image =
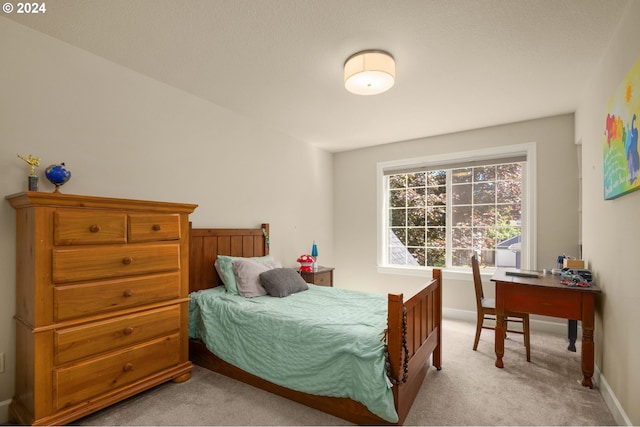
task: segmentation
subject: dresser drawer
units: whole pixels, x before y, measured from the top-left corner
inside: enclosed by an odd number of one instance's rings
[[[129,242],[140,242],[170,240],[178,240],[180,237],[180,215],[176,214],[128,214],[129,224]]]
[[[109,320],[55,331],[54,336],[54,346],[55,364],[58,365],[77,360],[149,340],[153,338],[171,334],[180,331],[180,305],[173,306],[134,314]]]
[[[97,282],[59,286],[54,287],[54,317],[56,321],[60,321],[112,311],[178,298],[180,294],[180,272],[169,273]]]
[[[54,214],[54,245],[125,243],[127,238],[126,231],[127,217],[125,213],[119,212],[95,210],[59,209]]]
[[[178,333],[133,346],[129,348],[92,359],[65,368],[55,369],[53,373],[53,394],[54,406],[56,410],[85,401],[101,394],[111,392],[169,367],[176,365],[180,362],[180,337]]]
[[[95,247],[78,247],[70,248],[58,247],[53,250],[53,282],[57,284],[110,278],[149,273],[169,271],[178,271],[180,267],[180,243],[168,244],[144,245],[126,245]]]

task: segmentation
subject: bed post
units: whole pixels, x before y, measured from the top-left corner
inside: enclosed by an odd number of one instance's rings
[[[399,381],[402,380],[403,373],[402,370],[404,353],[402,348],[403,330],[403,321],[404,299],[403,294],[388,294],[388,314],[387,347],[391,374],[392,378]]]
[[[434,318],[437,323],[437,345],[434,350],[432,363],[439,371],[441,368],[441,352],[442,348],[441,344],[442,332],[442,271],[439,269],[434,269],[432,273],[434,279],[438,282],[438,288],[434,291],[436,303],[433,308],[434,312]]]

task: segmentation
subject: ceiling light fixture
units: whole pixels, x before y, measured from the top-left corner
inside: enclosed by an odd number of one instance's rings
[[[354,54],[347,59],[344,65],[344,77],[345,87],[349,92],[360,95],[375,95],[387,91],[394,85],[395,79],[395,62],[393,57],[387,52],[380,50],[366,50]]]

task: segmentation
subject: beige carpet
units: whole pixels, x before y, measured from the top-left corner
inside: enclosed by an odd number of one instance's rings
[[[464,321],[445,320],[443,324],[443,367],[442,371],[430,370],[406,421],[405,425],[616,425],[598,390],[581,387],[580,354],[568,352],[566,338],[533,331],[531,338],[531,363],[526,362],[522,336],[513,334],[505,343],[504,369],[494,368],[493,331],[483,331],[477,352],[472,350],[475,325]],[[191,380],[181,384],[167,383],[77,421],[78,425],[345,425],[345,421],[235,381],[196,366]]]

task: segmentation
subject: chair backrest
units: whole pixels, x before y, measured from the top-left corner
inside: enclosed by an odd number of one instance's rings
[[[477,309],[481,311],[482,305],[482,299],[484,298],[482,284],[477,257],[474,254],[471,259],[475,291]]]

